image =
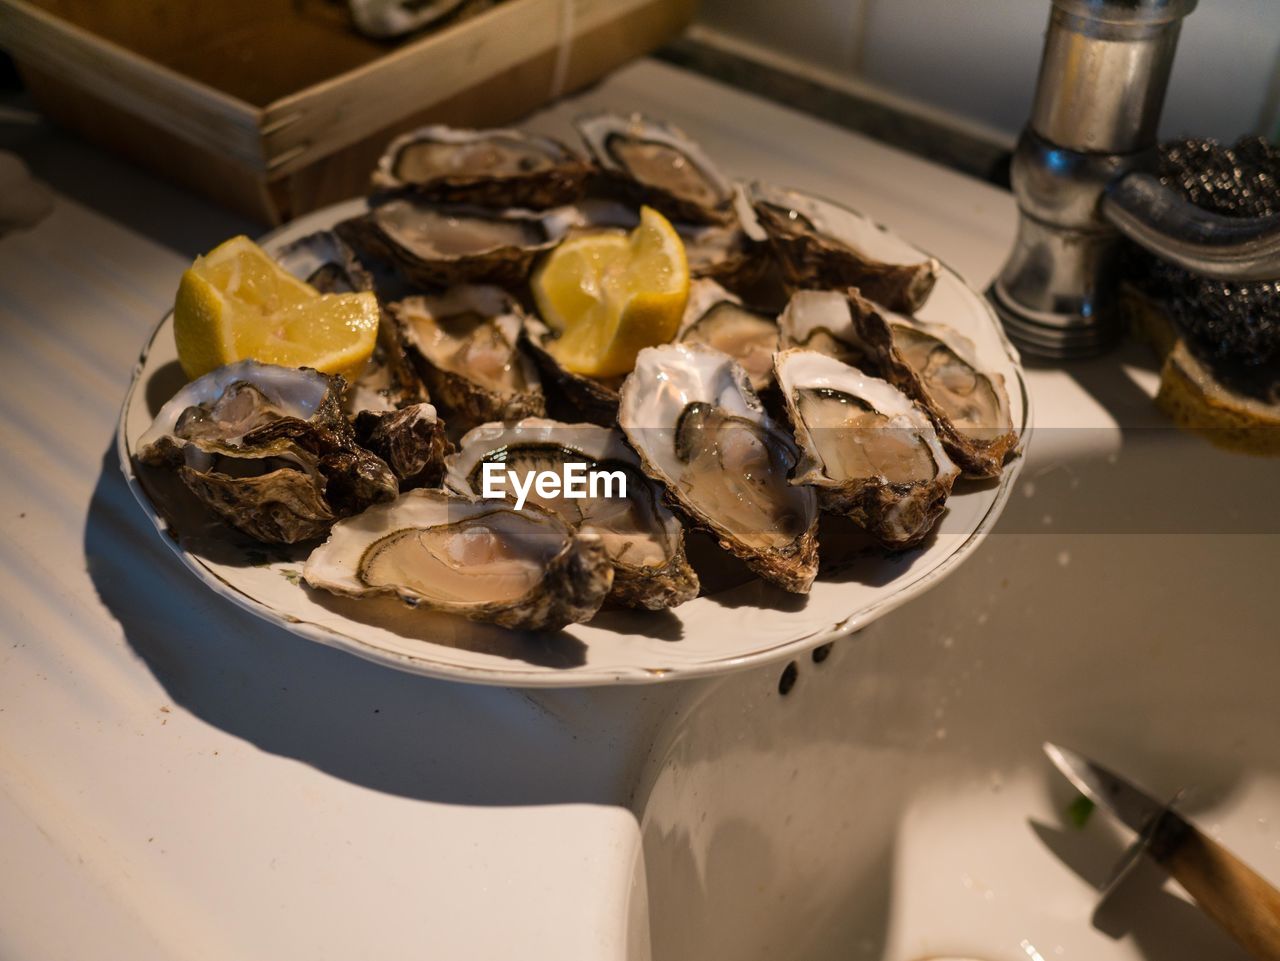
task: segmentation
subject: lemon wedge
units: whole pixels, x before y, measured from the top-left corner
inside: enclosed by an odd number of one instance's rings
[[[671,341],[677,332],[689,293],[689,270],[682,240],[665,217],[649,207],[642,207],[639,225],[633,231],[603,231],[569,238],[547,256],[535,271],[530,285],[542,319],[560,335],[547,348],[566,370],[593,377],[611,377],[629,374],[641,349]]]
[[[326,373],[340,373],[352,382],[358,377],[375,347],[380,309],[373,293],[322,294],[280,267],[264,250],[243,235],[227,241],[194,262],[181,279],[174,306],[174,333],[179,360],[187,376],[193,379],[226,364],[245,359],[291,367],[309,366]]]

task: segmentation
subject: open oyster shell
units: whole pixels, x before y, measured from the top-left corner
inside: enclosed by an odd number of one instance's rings
[[[569,424],[531,417],[513,424],[489,424],[473,429],[462,438],[457,453],[447,458],[447,486],[461,493],[474,496],[482,494],[485,464],[496,464],[523,477],[535,471],[553,471],[561,475],[563,491],[566,463],[584,464],[587,470],[622,472],[626,479],[625,498],[615,488],[608,497],[602,488],[589,497],[541,496],[531,488],[527,502],[552,511],[577,530],[591,529],[599,534],[615,570],[610,600],[627,606],[657,610],[675,606],[697,596],[700,582],[686,559],[682,526],[662,500],[663,487],[644,475],[637,457],[616,430],[591,424]]]
[[[856,285],[865,296],[894,310],[913,313],[925,303],[935,284],[939,265],[932,257],[922,262],[902,264],[887,263],[865,252],[878,228],[853,220],[838,226],[828,221],[811,199],[792,191],[757,183],[751,186],[751,198],[757,220],[767,235],[790,283],[805,288],[840,289]]]
[[[427,389],[407,358],[386,310],[381,308],[377,343],[373,354],[358,380],[349,387],[343,403],[349,413],[367,411],[389,411],[429,401]],[[283,248],[275,258],[285,268],[323,293],[375,291],[375,280],[348,244],[333,231],[320,231],[301,238]]]
[[[432,204],[406,193],[382,199],[366,214],[343,222],[336,229],[357,247],[392,263],[409,282],[426,287],[445,287],[465,283],[489,283],[513,288],[526,282],[536,256],[554,246],[560,238],[548,225],[553,223],[528,210],[494,210],[481,207]]]
[[[735,221],[735,189],[697,144],[673,126],[635,114],[627,116],[604,113],[582,117],[575,123],[590,153],[604,173],[610,188],[633,202],[650,204],[673,220],[701,224],[729,224]]]
[[[692,282],[688,302],[676,340],[685,343],[701,343],[728,354],[744,368],[753,389],[758,393],[773,383],[773,356],[779,347],[780,330],[776,319],[769,314],[746,307],[739,298],[714,281],[704,279]]]
[[[923,406],[934,421],[945,448],[968,477],[996,477],[1002,472],[1005,459],[1016,451],[1018,441],[1002,376],[982,369],[977,362],[972,343],[957,332],[941,325],[927,324],[881,309],[852,290],[848,291],[851,311],[865,351],[874,359],[875,368],[888,380]]]
[[[895,550],[909,547],[924,539],[942,512],[959,470],[944,451],[931,420],[908,397],[888,383],[815,351],[792,349],[779,353],[775,360],[776,378],[803,454],[793,482],[814,485],[824,508],[850,517],[885,546]]]
[[[675,344],[641,350],[635,369],[622,386],[618,421],[649,475],[665,484],[674,502],[693,523],[715,535],[722,547],[737,556],[763,578],[795,593],[807,593],[817,572],[817,502],[812,489],[787,482],[801,456],[791,436],[766,414],[743,369],[726,354],[700,344]]]
[[[985,370],[979,363],[972,343],[958,332],[943,325],[927,323],[881,308],[852,289],[845,291],[796,291],[780,318],[783,346],[806,346],[882,376],[924,407],[934,422],[946,451],[969,477],[999,476],[1006,458],[1016,450],[1018,438],[1013,426],[1009,402],[1001,374]]]
[[[323,535],[335,520],[397,495],[397,482],[385,462],[358,446],[341,408],[343,381],[311,370],[277,367],[250,360],[224,366],[189,383],[162,407],[151,427],[138,440],[137,459],[144,464],[174,470],[194,495],[230,525],[266,543],[295,543]]]
[[[543,393],[536,368],[517,347],[525,315],[513,298],[500,287],[462,284],[441,294],[410,297],[388,305],[401,341],[452,427],[465,429],[494,420],[512,420],[546,413]]]
[[[372,178],[374,190],[406,190],[425,200],[437,203],[466,204],[503,209],[516,207],[540,209],[570,203],[582,195],[591,167],[561,142],[511,129],[470,130],[435,125],[419,128],[394,139],[379,160]]]
[[[417,489],[334,525],[328,540],[314,550],[304,566],[304,578],[311,587],[346,596],[395,595],[407,604],[512,628],[551,630],[590,619],[601,606],[613,581],[613,569],[600,536],[590,531],[576,532],[553,513],[532,507],[517,511],[504,502],[475,501],[440,490]]]

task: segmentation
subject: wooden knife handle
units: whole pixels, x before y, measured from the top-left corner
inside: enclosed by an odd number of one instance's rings
[[[1166,869],[1210,916],[1230,935],[1260,961],[1280,961],[1280,892],[1222,846],[1189,824],[1190,829],[1163,858]]]

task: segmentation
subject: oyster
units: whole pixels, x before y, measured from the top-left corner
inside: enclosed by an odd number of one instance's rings
[[[397,595],[404,603],[512,628],[551,630],[590,619],[606,599],[614,574],[600,536],[590,531],[576,532],[554,514],[534,507],[519,511],[503,503],[475,501],[439,490],[417,489],[334,525],[328,540],[314,550],[304,566],[304,578],[311,587],[346,596]]]
[[[887,263],[867,252],[882,231],[853,216],[834,224],[811,199],[791,191],[754,183],[750,193],[757,220],[767,235],[790,283],[798,287],[836,289],[856,286],[865,296],[894,310],[913,313],[925,303],[936,282],[938,263],[931,258],[916,263]]]
[[[781,352],[775,360],[776,377],[803,454],[793,482],[814,485],[824,508],[849,516],[886,547],[900,549],[915,545],[927,535],[942,512],[959,470],[943,450],[930,419],[908,397],[888,383],[821,353],[794,349]]]
[[[675,344],[641,350],[635,369],[622,385],[619,423],[649,476],[664,483],[683,513],[717,538],[721,546],[742,559],[756,574],[792,592],[807,593],[817,572],[817,503],[812,489],[787,483],[800,457],[791,436],[768,417],[741,367],[724,353],[699,344]]]
[[[448,486],[462,494],[482,495],[486,465],[495,464],[522,477],[546,470],[561,475],[560,489],[547,496],[530,487],[527,501],[552,511],[576,529],[590,529],[599,534],[615,570],[610,600],[628,606],[657,610],[678,605],[698,595],[699,580],[685,557],[682,526],[662,500],[662,486],[646,477],[634,452],[625,444],[618,430],[590,424],[568,424],[532,417],[511,425],[489,424],[473,429],[462,438],[457,453],[447,458]],[[583,498],[566,497],[566,464],[583,464],[586,471],[622,472],[627,487],[605,492],[603,485]],[[513,496],[509,482],[504,487]]]
[[[436,203],[467,204],[495,208],[545,208],[572,202],[582,195],[590,168],[585,161],[559,141],[509,129],[469,130],[437,125],[417,129],[394,139],[381,157],[372,176],[375,190],[408,190],[420,198]]]
[[[436,205],[408,195],[384,199],[363,216],[342,222],[339,232],[358,247],[394,264],[401,274],[412,283],[428,287],[444,287],[464,283],[488,282],[513,287],[526,282],[536,255],[554,246],[558,240],[544,219],[528,211],[496,211],[474,206]]]
[[[773,381],[773,356],[779,346],[779,327],[773,316],[745,307],[740,299],[715,282],[707,279],[693,282],[681,327],[675,340],[686,343],[701,343],[726,353],[739,363],[748,375],[752,387],[757,393],[767,388]]]
[[[528,356],[534,361],[544,383],[553,384],[580,416],[594,424],[607,427],[616,423],[619,398],[618,390],[623,378],[597,379],[565,369],[545,346],[555,336],[544,322],[534,317],[528,317],[525,322],[521,337],[521,344]]]
[[[783,347],[804,346],[878,374],[921,404],[932,417],[946,451],[969,477],[999,476],[1005,459],[1018,446],[1002,375],[981,368],[971,341],[949,327],[925,322],[881,308],[852,290],[846,291],[796,291],[780,319]]]
[[[438,295],[418,296],[392,303],[388,307],[405,348],[429,386],[433,398],[444,409],[451,425],[465,429],[491,420],[511,420],[545,413],[541,384],[535,367],[517,348],[525,315],[510,295],[499,287],[462,285]]]
[[[936,425],[945,449],[967,476],[992,477],[1000,475],[1005,459],[1016,450],[1018,441],[1001,375],[981,369],[971,341],[944,325],[928,324],[881,309],[850,289],[849,302],[863,351],[870,356],[875,370],[926,409]]]
[[[781,347],[810,349],[835,358],[856,367],[865,367],[871,359],[864,353],[859,332],[855,329],[848,296],[845,292],[834,290],[797,290],[789,299],[778,320]]]
[[[423,486],[440,486],[444,471],[444,458],[451,448],[446,436],[444,425],[431,404],[422,403],[391,411],[362,411],[355,417],[353,425],[358,443],[385,461],[399,481],[401,491]]]
[[[690,271],[692,277],[712,279],[732,289],[743,290],[757,282],[768,268],[771,257],[769,243],[752,238],[740,225],[707,225],[703,226],[676,224],[676,229],[683,239]]]
[[[384,307],[380,312],[378,337],[374,352],[361,376],[350,387],[345,397],[345,407],[348,412],[389,411],[426,402],[429,398],[426,388],[405,355],[390,319]],[[277,255],[277,262],[324,294],[375,290],[374,277],[360,262],[351,248],[333,231],[318,231],[285,246]]]
[[[276,367],[249,360],[225,366],[190,382],[162,407],[151,427],[138,440],[137,459],[144,464],[174,469],[189,490],[224,521],[251,536],[268,543],[294,543],[323,535],[337,518],[359,512],[374,503],[395,497],[397,481],[383,460],[358,446],[341,408],[343,380],[306,369]]]
[[[275,256],[276,261],[290,273],[310,284],[322,293],[370,291],[374,289],[373,277],[356,256],[355,252],[334,231],[322,230],[304,236],[283,246]]]
[[[634,114],[629,117],[605,113],[580,118],[576,124],[589,151],[606,176],[609,186],[628,199],[649,204],[675,220],[690,223],[730,224],[736,219],[734,187],[719,171],[698,145],[674,127]]]

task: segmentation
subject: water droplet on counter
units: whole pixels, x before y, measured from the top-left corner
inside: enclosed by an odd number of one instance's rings
[[[1023,486],[1022,490],[1023,496],[1029,499],[1034,497],[1036,489],[1033,481],[1026,481]]]

